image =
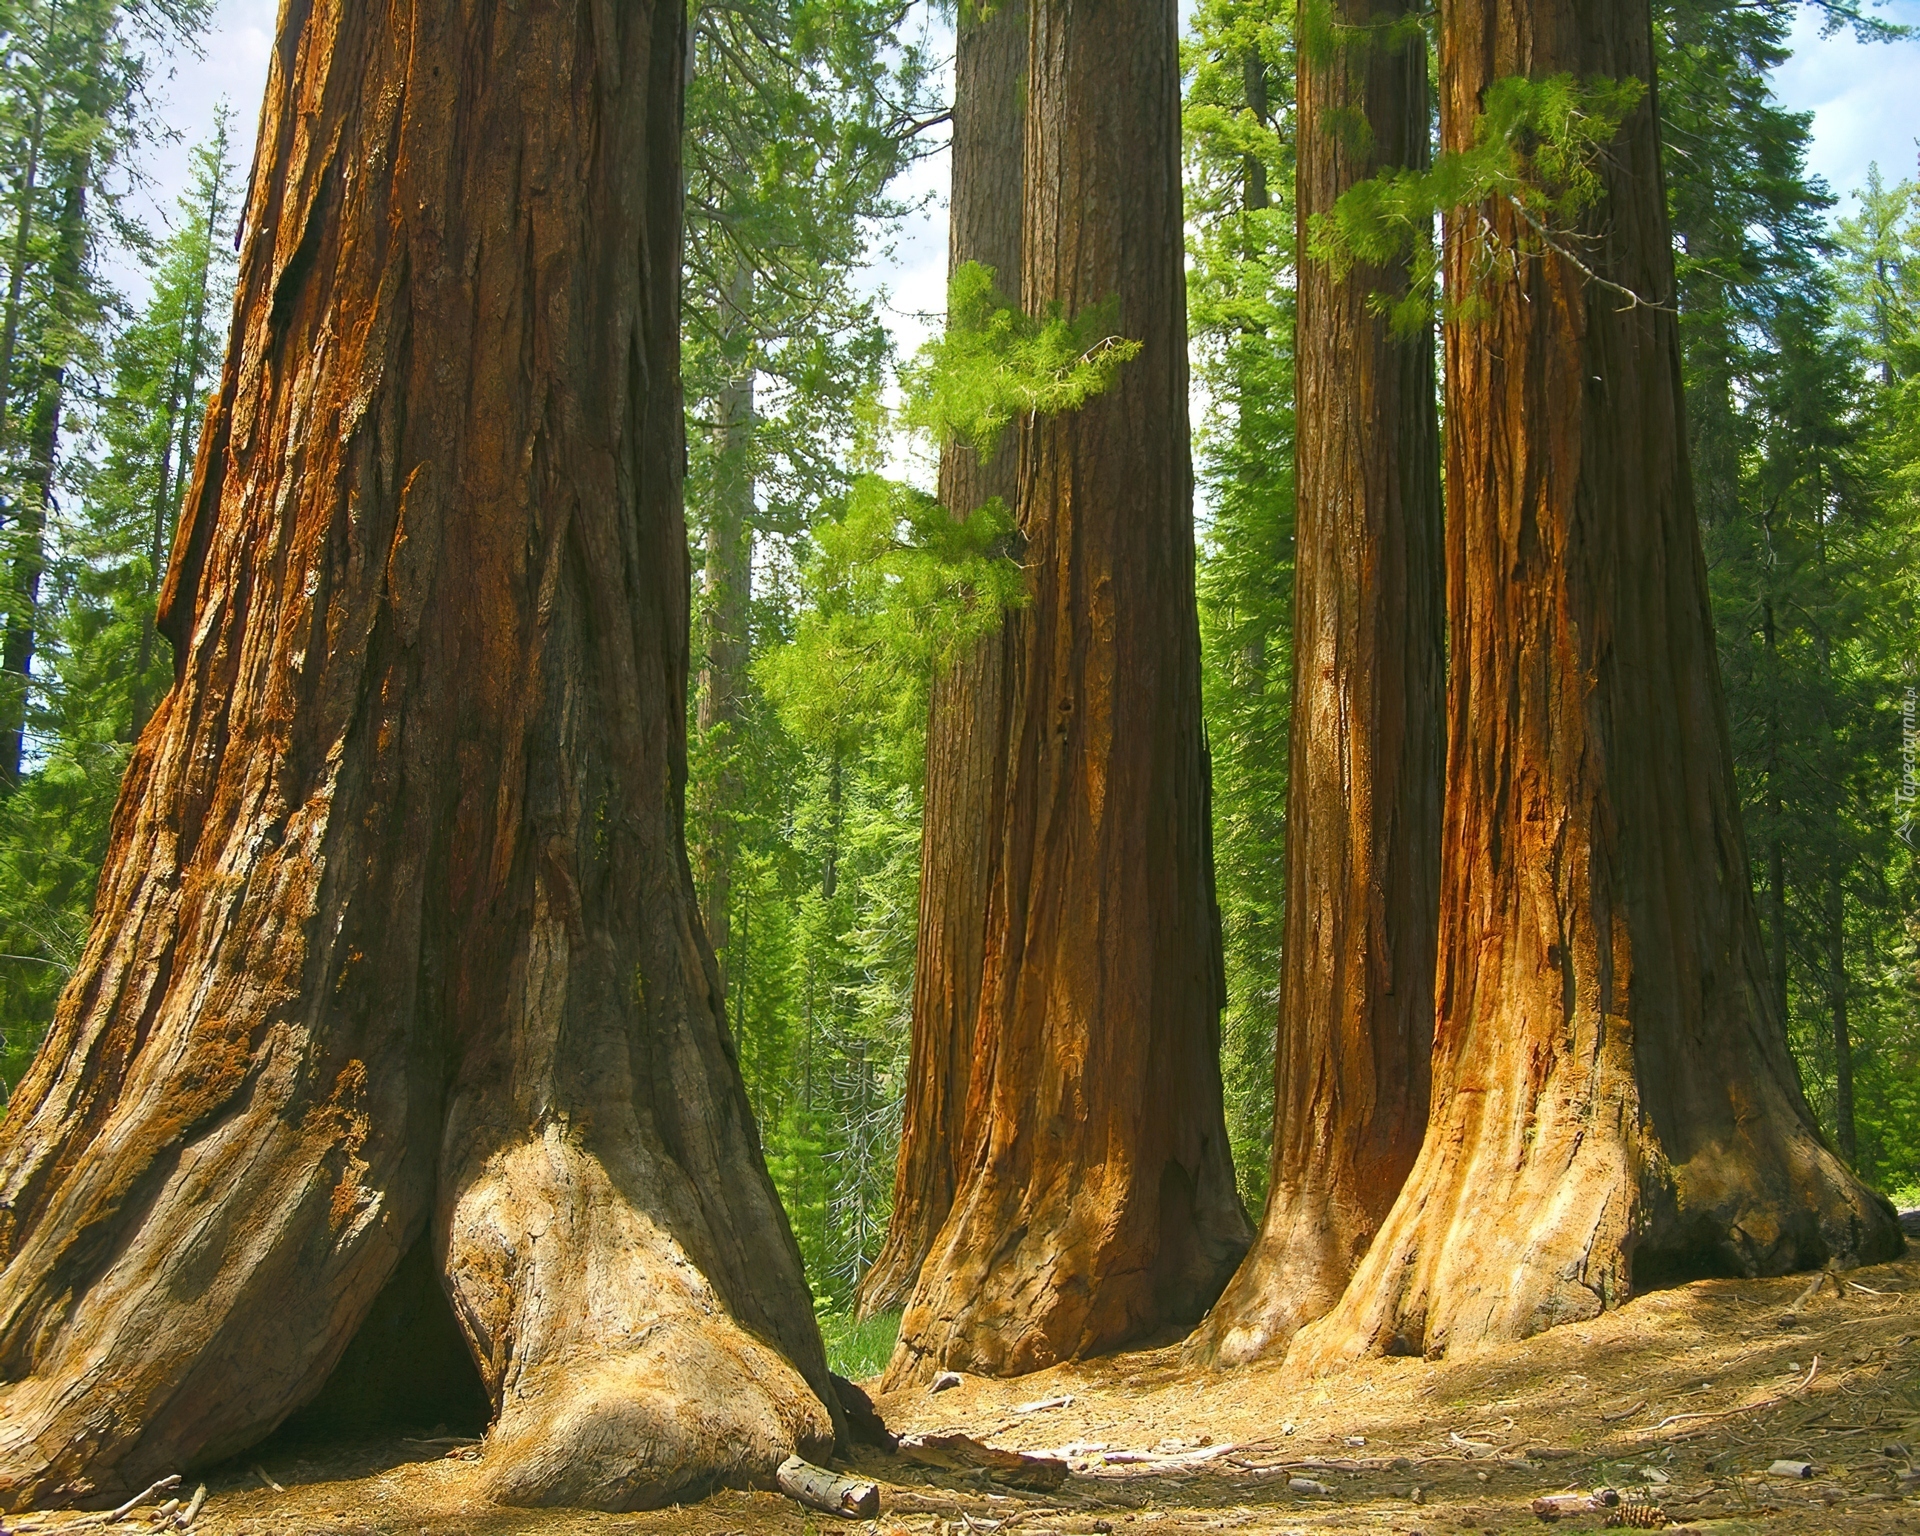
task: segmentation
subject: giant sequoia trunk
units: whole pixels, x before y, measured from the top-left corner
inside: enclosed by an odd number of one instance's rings
[[[1357,268],[1342,280],[1312,261],[1300,271],[1297,341],[1297,550],[1285,919],[1269,1197],[1257,1241],[1195,1341],[1196,1351],[1226,1365],[1285,1350],[1297,1328],[1336,1302],[1413,1164],[1426,1126],[1441,822],[1444,648],[1439,465],[1431,335],[1396,340],[1371,300],[1382,289],[1405,291],[1406,269]],[[1336,41],[1321,44],[1303,18],[1297,73],[1297,217],[1303,250],[1308,222],[1356,182],[1384,169],[1428,162],[1428,90],[1424,39],[1389,47],[1373,29],[1385,20],[1366,0],[1335,4]]]
[[[1224,1130],[1216,1028],[1224,991],[1210,857],[1188,456],[1176,24],[1173,0],[1032,0],[1026,130],[1024,304],[1033,313],[1058,300],[1070,311],[1116,296],[1122,331],[1145,344],[1108,394],[1078,412],[1028,425],[1021,436],[1019,514],[1032,600],[1015,631],[1006,793],[987,834],[1000,841],[990,887],[983,973],[958,1190],[920,1275],[888,1377],[898,1383],[942,1365],[1002,1374],[1023,1372],[1196,1320],[1217,1295],[1248,1242]]]
[[[625,1508],[772,1471],[792,1449],[831,1445],[826,1370],[795,1246],[764,1168],[722,1019],[681,838],[689,571],[679,501],[682,429],[677,377],[681,6],[636,0],[472,9],[446,0],[289,0],[270,74],[240,268],[236,328],[162,599],[177,681],[138,744],[115,820],[88,950],[0,1130],[0,1503],[106,1495],[243,1448],[316,1393],[400,1258],[423,1230],[496,1410],[487,1465],[500,1498]]]
[[[891,1214],[884,1246],[860,1284],[861,1315],[903,1307],[952,1204],[957,1170],[966,1161],[962,1140],[983,965],[987,902],[999,840],[990,834],[1005,794],[1010,669],[1019,619],[982,638],[933,681],[928,722],[919,917],[908,1084]],[[1022,177],[1028,20],[1023,2],[1004,0],[978,18],[963,6],[956,43],[950,210],[950,268],[977,261],[991,267],[1004,291],[1018,285],[1021,267]],[[1015,439],[1006,433],[995,456],[983,462],[967,445],[948,445],[941,456],[940,495],[943,506],[963,518],[998,496],[1011,508],[1017,500]]]
[[[1338,1308],[1299,1335],[1290,1358],[1310,1365],[1377,1350],[1438,1355],[1593,1316],[1656,1278],[1711,1272],[1753,1274],[1887,1257],[1901,1246],[1891,1209],[1854,1180],[1813,1128],[1775,1012],[1747,872],[1685,445],[1674,315],[1596,286],[1565,255],[1539,250],[1485,290],[1485,311],[1448,326],[1448,605],[1451,630],[1450,729],[1431,1121],[1418,1162]],[[1455,149],[1470,143],[1479,93],[1500,76],[1560,73],[1646,80],[1649,92],[1601,163],[1607,195],[1577,238],[1582,261],[1605,279],[1659,302],[1674,292],[1645,0],[1468,0],[1448,13],[1442,49],[1444,138]],[[1511,208],[1492,205],[1451,221],[1447,258],[1451,291],[1466,291],[1480,214],[1510,247],[1521,244]]]

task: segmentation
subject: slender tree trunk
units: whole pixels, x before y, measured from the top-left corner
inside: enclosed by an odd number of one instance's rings
[[[983,966],[987,903],[1000,842],[989,831],[1005,796],[1009,675],[1020,616],[1015,614],[935,678],[931,692],[926,752],[919,919],[908,1078],[890,1221],[881,1251],[859,1286],[860,1315],[903,1308],[936,1235],[951,1209],[958,1168],[966,1161],[962,1141]],[[1022,0],[1008,0],[977,20],[963,13],[956,46],[949,268],[974,260],[992,268],[1003,291],[1017,284],[1021,268],[1022,182],[1028,18]],[[966,516],[997,496],[1011,508],[1017,501],[1017,446],[1010,433],[986,463],[964,445],[942,451],[940,500],[956,516]]]
[[[1030,424],[1021,437],[1019,516],[1033,601],[1016,633],[1006,794],[989,833],[1001,841],[989,897],[984,969],[958,1190],[908,1307],[889,1378],[897,1384],[942,1365],[1012,1375],[1197,1321],[1237,1264],[1250,1236],[1235,1190],[1222,1109],[1217,1027],[1225,989],[1210,861],[1188,448],[1176,17],[1172,0],[1032,0],[1025,154],[1024,304],[1030,313],[1117,298],[1122,332],[1144,343],[1108,393],[1077,412]]]
[[[1844,888],[1837,870],[1828,875],[1825,921],[1825,945],[1835,1069],[1835,1137],[1840,1151],[1851,1165],[1857,1158],[1853,1071],[1849,1018],[1849,986],[1845,960],[1845,901]]]
[[[176,682],[138,742],[114,822],[89,946],[0,1132],[0,1498],[7,1507],[117,1492],[245,1448],[318,1390],[401,1257],[423,1231],[495,1408],[486,1467],[500,1499],[618,1508],[657,1504],[832,1448],[828,1378],[797,1251],[762,1162],[695,905],[682,832],[689,602],[678,368],[682,7],[637,0],[508,7],[289,0],[270,68],[232,342],[163,595],[160,627],[176,648]]]
[[[14,553],[8,562],[5,636],[0,655],[0,796],[9,795],[19,782],[44,532],[45,504],[6,506],[0,497],[0,521],[14,524]],[[14,240],[4,314],[0,318],[0,465],[10,459],[12,443],[12,384],[25,296],[46,123],[45,78],[36,81],[24,163],[16,200]],[[60,6],[52,5],[42,37],[41,74],[49,67]]]
[[[7,571],[8,608],[3,640],[0,644],[0,678],[5,679],[5,719],[0,724],[0,796],[19,786],[25,759],[25,729],[32,688],[32,671],[38,640],[41,589],[45,566],[47,516],[53,494],[54,471],[64,399],[65,367],[45,365],[27,431],[28,460],[25,493],[17,506],[11,538],[12,552]]]
[[[725,971],[729,943],[732,873],[738,846],[736,822],[742,782],[737,762],[742,701],[750,656],[748,621],[753,551],[754,479],[751,460],[754,411],[754,380],[750,360],[736,377],[728,380],[715,402],[714,446],[719,470],[707,516],[705,579],[707,603],[703,655],[699,679],[697,728],[717,761],[705,814],[696,836],[696,869],[709,937]],[[753,273],[741,267],[729,283],[726,298],[729,331],[742,334],[750,324]]]
[[[19,785],[24,763],[25,728],[32,685],[32,670],[39,637],[41,588],[45,565],[47,515],[52,503],[66,376],[63,343],[57,341],[41,361],[39,383],[28,422],[25,491],[14,511],[7,585],[7,620],[0,648],[0,681],[4,681],[4,717],[0,719],[0,796]],[[50,263],[55,323],[66,320],[70,297],[80,280],[87,237],[86,204],[91,162],[83,156],[71,169],[62,192],[56,247]]]
[[[1407,271],[1360,268],[1339,281],[1319,262],[1300,271],[1297,332],[1297,547],[1285,918],[1269,1196],[1259,1237],[1197,1338],[1195,1350],[1225,1365],[1285,1350],[1297,1328],[1336,1302],[1413,1164],[1426,1127],[1432,1030],[1444,743],[1444,628],[1439,454],[1431,334],[1396,340],[1370,301],[1383,288],[1405,290]],[[1325,51],[1303,44],[1297,59],[1297,215],[1302,250],[1308,223],[1356,182],[1386,169],[1429,162],[1425,40],[1388,48],[1371,28],[1386,19],[1368,0],[1340,0],[1332,18],[1349,32]]]
[[[0,317],[0,451],[4,451],[9,441],[11,386],[29,264],[40,161],[43,152],[46,123],[45,82],[37,80],[15,213],[14,247],[10,263],[8,289],[4,315]],[[54,33],[61,9],[57,1],[50,10],[42,41],[42,70],[50,60]]]
[[[1775,1013],[1784,1030],[1790,1022],[1788,982],[1788,921],[1784,840],[1781,833],[1782,804],[1779,791],[1780,724],[1778,710],[1779,672],[1773,604],[1769,596],[1763,606],[1763,631],[1767,668],[1769,700],[1767,782],[1766,794],[1770,833],[1768,851],[1768,936],[1769,981]]]
[[[1450,721],[1432,1110],[1421,1156],[1338,1308],[1298,1336],[1289,1360],[1309,1366],[1372,1352],[1443,1354],[1594,1316],[1655,1279],[1711,1271],[1751,1274],[1892,1255],[1902,1242],[1890,1207],[1854,1180],[1814,1129],[1771,999],[1750,886],[1685,445],[1674,315],[1590,286],[1570,260],[1542,251],[1486,290],[1486,308],[1447,327]],[[1639,78],[1650,88],[1601,163],[1606,198],[1576,235],[1585,263],[1615,283],[1664,303],[1673,292],[1646,0],[1466,0],[1447,15],[1442,36],[1443,135],[1453,149],[1470,143],[1481,92],[1505,75]],[[1450,221],[1447,262],[1452,291],[1465,291],[1480,216],[1511,246],[1519,244],[1512,208],[1491,204]]]
[[[1266,61],[1258,49],[1249,49],[1243,60],[1244,95],[1247,108],[1261,125],[1267,125],[1270,120]],[[1266,163],[1258,153],[1248,153],[1243,156],[1243,205],[1246,210],[1253,211],[1264,209],[1269,206]]]
[[[163,564],[175,531],[180,495],[174,472],[176,464],[185,476],[205,360],[205,326],[218,215],[225,194],[226,132],[223,120],[218,136],[219,162],[209,193],[206,225],[207,253],[200,271],[196,301],[189,318],[180,363],[170,383],[166,411],[166,438],[152,513],[148,599],[155,605],[144,614],[131,695],[131,736],[137,737],[152,712],[146,684],[156,638],[157,599]]]

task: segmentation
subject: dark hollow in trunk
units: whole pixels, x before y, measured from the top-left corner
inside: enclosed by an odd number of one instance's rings
[[[276,1435],[287,1440],[360,1437],[380,1433],[424,1434],[432,1430],[466,1436],[482,1435],[491,1417],[491,1403],[444,1288],[429,1236],[424,1232],[400,1261],[317,1396],[287,1419]]]
[[[917,950],[907,1091],[891,1215],[883,1247],[861,1283],[858,1304],[862,1316],[904,1307],[935,1237],[951,1209],[957,1170],[966,1161],[962,1140],[983,965],[987,903],[999,841],[990,833],[1005,795],[1010,671],[1018,614],[962,654],[933,681],[928,722]],[[1016,289],[1021,268],[1022,178],[1028,18],[1024,4],[1009,0],[976,21],[963,12],[956,45],[949,268],[974,260],[992,268],[1003,291]],[[1011,508],[1017,503],[1016,444],[1010,432],[986,462],[963,444],[944,449],[939,473],[941,502],[957,516],[967,516],[997,496]]]
[[[1297,332],[1297,549],[1285,918],[1275,1076],[1274,1142],[1267,1205],[1255,1244],[1194,1342],[1194,1352],[1225,1366],[1284,1351],[1298,1327],[1335,1304],[1412,1166],[1426,1128],[1432,1028],[1444,744],[1444,610],[1438,442],[1431,333],[1397,340],[1370,302],[1379,291],[1405,292],[1407,269],[1358,268],[1341,281],[1311,260],[1300,271]],[[1305,44],[1297,57],[1297,215],[1303,251],[1308,223],[1355,183],[1385,169],[1428,163],[1429,103],[1424,39],[1391,48],[1368,26],[1389,19],[1366,0],[1340,0],[1332,19],[1356,30],[1328,48]]]
[[[1172,0],[1038,0],[1031,7],[1025,162],[1025,308],[1034,314],[1056,299],[1070,311],[1117,297],[1122,331],[1144,344],[1105,397],[1022,430],[1018,511],[1032,601],[1016,629],[1006,793],[987,834],[997,839],[959,1186],[905,1315],[889,1381],[913,1380],[941,1366],[1012,1375],[1196,1321],[1217,1296],[1250,1237],[1235,1190],[1223,1116],[1217,1028],[1224,989],[1209,843],[1207,763],[1202,733],[1187,414],[1176,19]]]
[[[0,1505],[115,1494],[252,1444],[318,1392],[404,1255],[424,1234],[495,1411],[487,1462],[497,1498],[624,1509],[692,1495],[720,1480],[767,1479],[790,1452],[824,1455],[835,1439],[827,1372],[797,1249],[764,1168],[696,912],[682,832],[689,578],[680,496],[678,317],[682,8],[639,0],[505,7],[289,0],[271,67],[241,256],[235,330],[161,600],[177,681],[139,740],[116,814],[87,951],[0,1133]]]
[[[1748,875],[1686,451],[1675,316],[1594,286],[1564,256],[1540,251],[1485,290],[1486,308],[1447,327],[1449,736],[1432,1111],[1420,1158],[1339,1307],[1298,1335],[1289,1361],[1310,1367],[1369,1352],[1444,1354],[1595,1316],[1653,1274],[1761,1273],[1890,1257],[1902,1242],[1890,1207],[1856,1181],[1820,1137],[1798,1085],[1772,995]],[[1600,275],[1664,306],[1673,294],[1673,265],[1660,162],[1649,12],[1644,0],[1468,0],[1447,15],[1442,39],[1443,137],[1453,149],[1469,143],[1480,93],[1503,75],[1640,78],[1650,89],[1601,162],[1606,198],[1571,239]],[[1470,240],[1482,213],[1509,247],[1519,242],[1512,208],[1494,204],[1451,220],[1446,261],[1452,292],[1469,284]]]

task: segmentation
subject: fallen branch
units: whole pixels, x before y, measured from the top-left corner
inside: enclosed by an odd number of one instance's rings
[[[95,1525],[115,1523],[159,1493],[177,1486],[181,1479],[178,1473],[165,1476],[123,1504],[112,1510],[86,1516],[60,1527],[63,1532]],[[25,1524],[9,1528],[14,1531],[29,1529]]]
[[[1677,1423],[1691,1420],[1716,1419],[1747,1410],[1742,1407],[1728,1410],[1692,1412],[1670,1415],[1651,1427],[1648,1432],[1655,1432]]]
[[[204,1505],[208,1495],[208,1486],[202,1482],[197,1488],[186,1508],[176,1519],[177,1526],[183,1530],[191,1527]]]
[[[911,1462],[950,1471],[986,1469],[994,1481],[1041,1491],[1056,1490],[1069,1474],[1067,1462],[1057,1457],[1034,1455],[988,1446],[964,1434],[903,1435],[897,1444],[898,1453]]]
[[[1647,1400],[1643,1398],[1637,1401],[1627,1408],[1616,1413],[1600,1415],[1600,1422],[1607,1423],[1617,1422],[1630,1416],[1646,1406]]]
[[[1244,1448],[1235,1443],[1230,1442],[1218,1445],[1171,1452],[1122,1449],[1090,1453],[1089,1460],[1097,1460],[1108,1466],[1146,1467],[1156,1471],[1171,1471],[1204,1464]]]
[[[105,1515],[102,1523],[116,1523],[156,1494],[176,1487],[181,1481],[180,1474],[174,1473],[161,1478],[143,1491]]]
[[[1606,1510],[1619,1505],[1621,1501],[1618,1493],[1610,1488],[1598,1490],[1590,1494],[1567,1493],[1542,1496],[1534,1499],[1531,1505],[1532,1512],[1543,1520],[1552,1521],[1564,1516]]]
[[[1645,1431],[1651,1433],[1683,1421],[1719,1419],[1752,1412],[1779,1405],[1790,1397],[1804,1392],[1813,1380],[1821,1362],[1816,1354],[1805,1377],[1794,1386],[1779,1394],[1753,1403],[1739,1405],[1725,1410],[1696,1412],[1669,1416]]]
[[[790,1456],[777,1468],[776,1479],[782,1491],[802,1505],[848,1519],[873,1519],[879,1514],[880,1496],[878,1485],[869,1481],[851,1478],[816,1466],[797,1456]]]
[[[268,1490],[282,1494],[286,1492],[285,1488],[271,1477],[259,1464],[255,1464],[251,1469],[255,1475]]]

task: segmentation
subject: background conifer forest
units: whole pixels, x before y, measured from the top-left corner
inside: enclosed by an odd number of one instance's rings
[[[900,0],[704,0],[691,14],[683,345],[694,622],[687,841],[759,1130],[822,1312],[845,1313],[888,1228],[914,990],[928,693],[938,667],[1017,599],[1017,545],[1002,507],[956,523],[898,468],[915,432],[979,427],[980,400],[939,397],[929,380],[967,377],[958,308],[944,358],[902,356],[871,271],[926,179],[908,174],[944,144],[954,16],[929,18]],[[1920,669],[1920,200],[1911,145],[1892,144],[1865,186],[1840,198],[1807,171],[1810,119],[1782,107],[1769,87],[1799,10],[1783,0],[1666,0],[1655,8],[1668,197],[1676,241],[1688,428],[1751,867],[1771,972],[1804,1084],[1831,1141],[1870,1182],[1910,1204],[1920,1199],[1920,827],[1909,772]],[[239,103],[192,152],[186,192],[157,214],[143,192],[171,61],[204,45],[209,0],[0,0],[0,1079],[17,1081],[79,956],[120,779],[134,741],[172,677],[154,614],[207,399],[223,356],[253,103]],[[1184,31],[1184,154],[1206,728],[1228,1001],[1219,1033],[1229,1132],[1243,1202],[1258,1215],[1271,1145],[1292,654],[1294,302],[1293,0],[1199,0]],[[1837,0],[1822,23],[1882,44],[1899,29]],[[953,296],[993,324],[993,273]],[[1033,332],[1035,357],[1084,339]]]

